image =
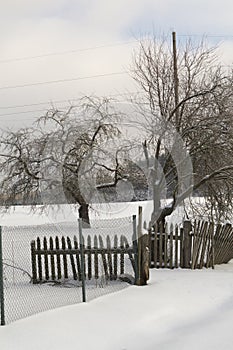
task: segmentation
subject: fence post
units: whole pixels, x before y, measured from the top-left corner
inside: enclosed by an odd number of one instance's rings
[[[36,253],[35,255],[36,245],[35,240],[31,241],[31,251],[32,267],[32,280],[33,284],[36,284],[37,282],[37,275],[36,258]]]
[[[191,268],[191,263],[192,243],[192,239],[191,234],[192,226],[190,221],[184,221],[183,232],[183,259],[181,267],[184,268]]]
[[[137,279],[135,284],[137,285],[141,285],[141,270],[142,252],[142,239],[141,241],[142,233],[142,208],[140,205],[138,208],[138,218],[137,235]]]
[[[3,261],[2,244],[2,228],[0,225],[0,295],[1,313],[1,326],[5,325],[5,316],[4,299],[4,289],[3,272]]]
[[[141,272],[142,264],[142,239],[141,241],[142,233],[142,208],[140,205],[138,208],[138,276],[140,281],[142,270]]]
[[[84,248],[82,234],[82,219],[78,219],[79,225],[79,240],[80,246],[81,264],[81,270],[82,288],[82,292],[83,302],[86,302],[86,296],[85,279],[85,272],[84,255]]]
[[[135,269],[135,285],[139,277],[138,272],[138,251],[137,234],[137,228],[136,219],[136,215],[133,215],[133,245],[134,253]]]
[[[149,278],[149,257],[148,238],[148,234],[144,235],[142,235],[142,208],[143,207],[139,206],[138,216],[138,224],[137,247],[137,267],[138,265],[137,272],[137,278],[135,282],[135,284],[139,286],[146,285]]]

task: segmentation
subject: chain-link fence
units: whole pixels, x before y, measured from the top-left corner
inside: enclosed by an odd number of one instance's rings
[[[135,281],[135,266],[133,245],[133,221],[131,217],[112,220],[97,220],[92,222],[90,229],[80,229],[78,222],[70,222],[32,226],[2,226],[2,275],[1,306],[2,324],[7,323],[50,309],[82,302],[85,294],[86,301],[124,288]],[[2,319],[5,314],[5,320]]]

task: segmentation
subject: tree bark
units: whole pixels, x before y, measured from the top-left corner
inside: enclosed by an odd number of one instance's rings
[[[79,218],[83,219],[82,220],[83,228],[89,228],[90,226],[89,209],[89,204],[85,203],[81,203],[83,204],[80,204],[80,206],[78,210],[79,214]]]

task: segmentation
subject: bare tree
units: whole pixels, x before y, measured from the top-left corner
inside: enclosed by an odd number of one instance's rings
[[[86,97],[80,101],[79,105],[70,107],[66,112],[53,109],[49,110],[46,115],[38,119],[36,127],[29,129],[22,129],[16,132],[12,131],[3,132],[0,142],[1,147],[0,160],[0,170],[2,177],[0,194],[5,203],[11,204],[19,200],[21,204],[37,204],[39,197],[42,204],[56,203],[79,203],[79,216],[89,225],[89,199],[87,193],[92,187],[85,189],[85,173],[92,170],[93,174],[98,172],[98,169],[105,165],[101,162],[106,152],[106,144],[111,140],[119,137],[120,132],[117,125],[119,116],[112,107],[109,100]],[[88,162],[91,158],[90,169]]]
[[[143,150],[152,179],[154,207],[152,218],[154,220],[164,221],[166,216],[171,214],[177,206],[194,191],[204,196],[208,205],[219,220],[224,214],[224,219],[232,208],[232,193],[231,189],[233,184],[233,146],[232,142],[233,86],[232,72],[226,72],[218,61],[216,48],[208,48],[203,41],[198,44],[188,40],[185,45],[180,47],[177,53],[178,81],[174,80],[174,68],[173,55],[170,42],[166,39],[160,41],[155,38],[141,40],[139,50],[134,54],[133,63],[133,77],[142,90],[141,100],[137,97],[136,105],[139,117],[135,124],[144,131]],[[162,205],[164,185],[172,198],[169,206]],[[175,98],[175,81],[177,85],[179,99]]]

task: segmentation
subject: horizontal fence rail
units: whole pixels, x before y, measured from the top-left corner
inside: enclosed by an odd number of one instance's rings
[[[82,277],[81,266],[81,254],[80,243],[75,235],[72,242],[69,236],[60,238],[54,237],[40,239],[39,237],[31,242],[32,277],[33,284],[72,278],[81,281]],[[135,271],[134,248],[130,246],[126,237],[122,235],[119,238],[116,234],[112,241],[108,235],[104,243],[102,236],[96,236],[92,237],[89,235],[86,239],[82,238],[83,252],[85,258],[84,263],[84,272],[85,278],[89,280],[93,278],[98,279],[103,273],[108,280],[116,280],[118,276],[125,274],[125,258],[127,257]]]

